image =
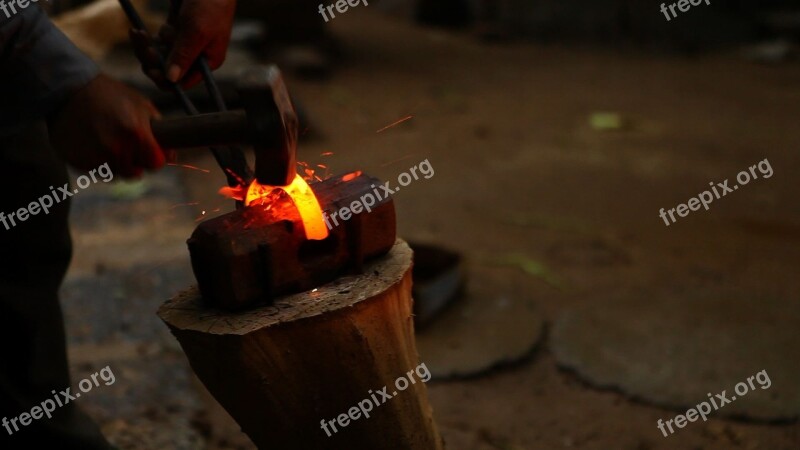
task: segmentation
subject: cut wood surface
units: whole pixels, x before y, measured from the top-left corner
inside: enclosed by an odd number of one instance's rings
[[[197,289],[189,289],[164,304],[158,312],[182,345],[194,370],[212,394],[231,415],[259,448],[287,450],[297,449],[436,450],[443,448],[427,397],[426,387],[417,375],[405,390],[396,389],[395,380],[408,374],[420,365],[414,338],[411,292],[412,250],[399,239],[387,255],[367,263],[363,274],[343,277],[311,291],[279,298],[271,305],[236,313],[210,309],[204,305]],[[368,418],[359,412],[358,418],[335,421],[385,387],[391,398],[374,401]],[[334,421],[334,428],[328,425],[330,436],[321,428],[321,420]]]

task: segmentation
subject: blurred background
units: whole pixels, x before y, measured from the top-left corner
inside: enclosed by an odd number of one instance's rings
[[[278,63],[304,120],[298,158],[319,177],[359,170],[389,181],[427,158],[436,175],[415,182],[394,196],[401,238],[449,249],[460,256],[452,269],[464,275],[465,288],[434,315],[417,317],[419,355],[435,375],[428,387],[436,420],[450,450],[607,449],[800,449],[800,278],[800,205],[797,194],[800,94],[798,51],[800,8],[796,1],[703,1],[667,21],[659,2],[624,0],[374,0],[325,21],[318,12],[319,2],[242,0],[227,63],[216,73],[233,106],[237,100],[231,88],[241,70],[255,64]],[[217,193],[226,180],[206,149],[181,151],[178,163],[138,181],[93,186],[73,199],[74,259],[63,294],[74,380],[110,365],[118,381],[80,399],[111,441],[122,449],[250,449],[254,447],[192,375],[181,349],[154,312],[162,302],[194,283],[185,242],[198,222],[231,210],[234,204]],[[61,28],[107,72],[148,94],[165,114],[179,114],[178,105],[144,78],[127,42],[127,21],[115,1],[51,1],[44,4]],[[666,438],[656,424],[664,421],[764,370],[772,382]],[[765,160],[774,171],[667,226],[658,215],[709,188]],[[164,21],[165,1],[138,1],[152,32]],[[201,87],[190,95],[207,110],[211,108]]]

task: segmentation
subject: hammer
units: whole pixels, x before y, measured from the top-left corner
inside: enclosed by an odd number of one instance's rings
[[[298,129],[298,120],[289,95],[279,70],[275,66],[251,69],[240,79],[238,89],[245,107],[241,110],[228,112],[205,57],[201,56],[197,61],[210,94],[222,112],[200,115],[178,83],[171,86],[190,117],[155,121],[150,122],[153,134],[163,148],[210,147],[215,157],[225,171],[230,185],[250,183],[250,170],[241,150],[233,148],[227,151],[213,147],[227,145],[252,145],[255,152],[256,165],[255,176],[259,183],[277,186],[285,186],[291,183],[296,175],[295,160]],[[118,0],[134,29],[147,32],[144,23],[130,0]],[[159,54],[162,69],[166,74],[165,59]],[[179,8],[180,1],[172,1],[172,8]]]
[[[291,183],[297,174],[295,165],[298,134],[298,119],[281,74],[275,65],[248,69],[239,80],[237,86],[244,108],[239,110],[226,111],[176,118],[150,121],[154,136],[161,146],[168,149],[238,145],[251,145],[255,150],[255,177],[262,185],[285,186]],[[242,178],[245,174],[236,174]]]

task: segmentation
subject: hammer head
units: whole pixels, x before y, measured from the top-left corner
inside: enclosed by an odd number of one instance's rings
[[[255,177],[260,184],[279,186],[289,185],[296,177],[296,152],[299,122],[289,94],[280,72],[275,65],[249,69],[242,74],[238,84],[238,90],[248,118],[250,134],[248,139],[253,145],[255,156]]]

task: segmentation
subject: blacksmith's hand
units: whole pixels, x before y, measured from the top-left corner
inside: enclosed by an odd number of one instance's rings
[[[159,112],[150,101],[125,85],[101,73],[86,86],[74,94],[49,120],[50,139],[53,146],[63,154],[67,162],[78,169],[87,171],[107,163],[114,173],[127,178],[139,177],[144,171],[157,169],[165,165],[165,155],[153,135],[150,125],[151,118],[159,118]]]
[[[236,0],[171,0],[172,5],[167,22],[161,29],[155,38],[147,33],[131,29],[130,36],[144,73],[163,89],[170,87],[167,81],[178,82],[185,88],[191,87],[201,80],[202,76],[194,64],[201,55],[205,55],[212,71],[222,65],[227,53],[236,6]],[[162,66],[158,56],[159,53],[166,56],[166,75],[162,70]]]

